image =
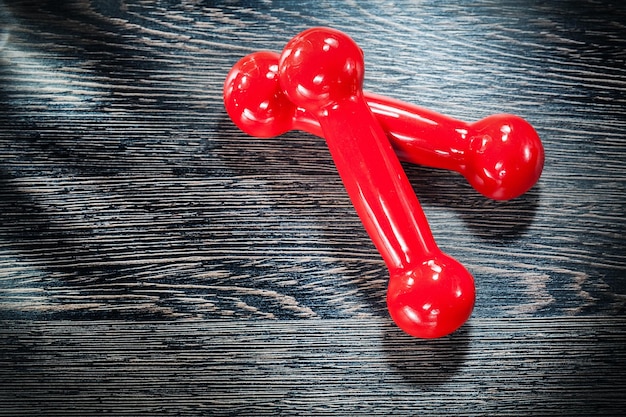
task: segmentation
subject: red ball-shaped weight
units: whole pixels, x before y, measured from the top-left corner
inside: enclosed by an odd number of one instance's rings
[[[278,54],[267,51],[261,51],[247,56],[238,61],[230,71],[225,81],[223,90],[225,107],[230,117],[239,128],[250,135],[258,137],[271,137],[280,135],[292,129],[295,115],[296,107],[278,87]]]
[[[472,312],[475,300],[475,288],[472,276],[460,263],[444,253],[439,253],[428,259],[424,259],[417,267],[404,271],[390,271],[390,279],[387,294],[388,311],[396,324],[407,333],[414,336],[424,338],[438,338],[452,333],[469,318]]]
[[[282,89],[295,105],[311,111],[324,108],[337,102],[361,94],[364,73],[363,52],[347,35],[340,31],[326,28],[312,28],[301,33],[288,42],[280,58],[279,65],[279,79]]]
[[[462,172],[475,189],[484,195],[497,200],[507,200],[520,196],[533,186],[539,178],[543,169],[544,161],[544,150],[540,139],[533,127],[523,119],[517,116],[505,114],[499,114],[487,117],[470,125],[471,129],[471,137],[466,155],[467,163],[467,168]]]

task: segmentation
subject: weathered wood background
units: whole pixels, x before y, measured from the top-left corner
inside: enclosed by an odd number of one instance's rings
[[[434,1],[71,1],[3,1],[0,10],[0,416],[130,415],[622,415],[626,410],[626,6],[619,2],[488,0],[451,5]],[[319,24],[347,31],[366,52],[366,89],[471,121],[496,112],[516,113],[533,123],[545,143],[546,163],[542,179],[527,195],[509,202],[492,202],[479,195],[456,173],[404,165],[440,246],[467,266],[477,281],[477,303],[471,320],[459,332],[441,340],[425,341],[404,336],[388,319],[385,303],[387,271],[352,209],[323,140],[296,131],[274,139],[252,139],[235,128],[222,108],[221,87],[228,70],[241,57],[260,48],[278,51],[297,32]]]

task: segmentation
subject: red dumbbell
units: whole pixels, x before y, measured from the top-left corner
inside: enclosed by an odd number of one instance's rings
[[[385,131],[399,157],[405,161],[460,172],[477,191],[490,198],[500,200],[515,198],[529,190],[537,181],[541,174],[544,162],[544,152],[541,140],[531,125],[520,117],[507,114],[492,115],[474,123],[463,122],[427,109],[370,93],[365,93],[366,101]],[[320,136],[322,132],[317,119],[304,109],[293,104],[283,93],[278,82],[278,53],[263,51],[244,56],[229,72],[224,85],[224,101],[228,114],[237,126],[250,135],[260,137],[277,136],[293,129],[302,130]]]
[[[367,105],[362,92],[364,69],[363,54],[360,48],[344,33],[332,29],[312,28],[296,36],[287,44],[280,57],[277,73],[280,85],[290,101],[310,114],[318,121],[340,175],[353,204],[365,227],[388,267],[390,275],[387,298],[389,312],[398,326],[411,335],[427,338],[444,336],[459,328],[470,316],[475,300],[475,291],[473,277],[460,263],[441,251],[436,244],[426,218],[397,157],[382,128]]]

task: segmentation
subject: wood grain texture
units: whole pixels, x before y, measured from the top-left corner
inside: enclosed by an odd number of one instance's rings
[[[320,414],[335,411],[351,416],[362,406],[367,414],[411,414],[414,399],[424,414],[519,415],[556,414],[569,403],[569,414],[587,415],[624,408],[625,376],[607,351],[624,360],[626,294],[626,6],[602,1],[480,1],[471,3],[347,1],[62,1],[0,1],[0,303],[2,371],[17,383],[0,394],[6,413],[34,414],[49,399],[52,414],[157,414]],[[410,344],[391,329],[385,306],[387,270],[351,207],[323,140],[298,132],[264,140],[248,137],[232,124],[223,109],[221,87],[228,70],[241,57],[260,48],[278,51],[297,32],[315,25],[333,26],[350,34],[366,52],[366,89],[471,121],[498,112],[516,113],[534,124],[546,148],[546,166],[538,185],[516,201],[494,202],[481,197],[457,174],[404,164],[440,246],[463,263],[476,276],[477,300],[472,319],[460,335],[432,344]],[[389,374],[395,355],[427,355],[426,347],[454,348],[461,342],[466,360],[439,361],[431,370],[442,379],[450,366],[457,376],[435,388],[398,383],[400,376]],[[199,359],[218,361],[200,347],[215,342],[225,358],[237,358],[220,369],[197,368],[183,357],[188,380],[175,370],[172,356],[156,354],[160,343],[170,344],[176,337],[198,344]],[[120,348],[111,356],[93,351],[98,344],[110,345],[120,336]],[[265,345],[275,338],[283,344],[263,361]],[[67,373],[58,390],[45,390],[52,377]],[[93,367],[71,368],[92,354],[98,357]],[[137,375],[124,375],[135,360],[146,361]],[[327,374],[314,356],[321,353],[331,357]],[[515,370],[527,371],[531,382],[515,381]],[[217,398],[199,392],[203,384],[219,393]],[[99,382],[83,392],[72,391],[91,380]],[[241,345],[247,333],[257,350]],[[244,401],[246,395],[259,396],[248,409]],[[397,410],[383,401],[390,398],[399,401]],[[130,340],[147,337],[133,349]],[[75,409],[68,399],[79,392]],[[40,341],[47,357],[35,352]],[[490,354],[505,361],[489,363]],[[117,409],[111,398],[122,398]]]
[[[621,415],[626,406],[623,363],[626,359],[626,322],[605,316],[587,319],[479,319],[450,338],[425,341],[412,338],[382,320],[204,321],[195,323],[167,322],[10,322],[10,328],[0,330],[6,341],[0,351],[0,359],[9,357],[13,363],[0,369],[4,394],[0,415],[20,416],[147,415],[436,415],[547,415],[560,416]]]

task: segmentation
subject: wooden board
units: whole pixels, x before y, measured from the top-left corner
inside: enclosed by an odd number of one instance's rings
[[[626,53],[626,9],[623,5],[577,1],[527,2],[485,0],[466,4],[432,2],[266,1],[5,1],[0,4],[0,370],[0,415],[268,414],[463,415],[620,414],[625,408],[626,382],[623,371],[626,307]],[[387,270],[355,214],[323,140],[298,131],[270,139],[253,139],[234,127],[223,109],[221,90],[227,71],[242,56],[262,48],[278,51],[299,31],[319,24],[346,31],[366,53],[366,89],[472,122],[495,112],[517,113],[533,124],[544,141],[546,165],[539,183],[526,196],[507,202],[493,202],[477,194],[459,174],[403,164],[440,247],[466,265],[476,279],[477,301],[471,320],[458,334],[435,342],[412,341],[392,326],[385,307]]]
[[[3,415],[240,415],[446,415],[619,415],[626,405],[623,364],[626,359],[626,323],[606,316],[586,319],[477,319],[451,337],[426,341],[411,338],[383,320],[346,319],[275,321],[126,322],[114,321],[82,322],[14,322],[0,333],[4,339],[1,354],[12,359],[13,365],[2,370]]]

